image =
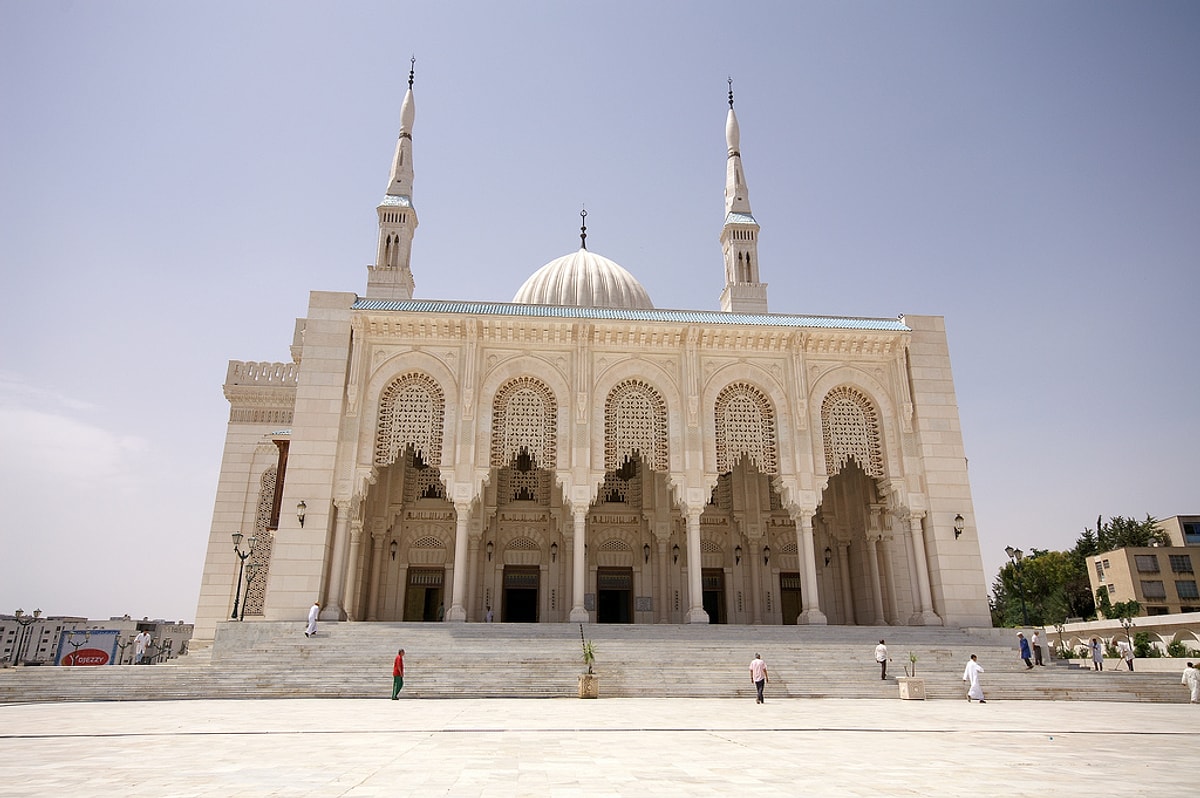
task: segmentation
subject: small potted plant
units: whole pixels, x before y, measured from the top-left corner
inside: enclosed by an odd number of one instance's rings
[[[918,658],[915,652],[909,651],[908,656],[908,664],[904,666],[905,676],[897,679],[901,699],[922,700],[926,698],[924,680],[916,677],[916,665]]]
[[[583,627],[580,623],[580,632],[583,662],[587,669],[585,673],[579,675],[578,694],[580,698],[598,698],[598,675],[594,673],[595,653],[595,647],[592,641],[588,640],[584,637]]]

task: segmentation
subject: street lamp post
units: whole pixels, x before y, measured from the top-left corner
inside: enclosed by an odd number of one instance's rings
[[[245,594],[242,601],[241,613],[238,619],[240,621],[244,620],[244,616],[251,586],[253,581],[257,575],[260,568],[260,563],[251,563],[246,569],[246,587]]]
[[[1007,555],[1013,563],[1015,572],[1018,591],[1021,603],[1023,622],[1024,626],[1028,627],[1029,623],[1023,587],[1022,570],[1022,562],[1024,555],[1022,550],[1008,546],[1005,550]]]
[[[241,596],[241,589],[243,573],[245,566],[245,562],[252,554],[254,545],[256,541],[256,536],[251,536],[248,540],[248,549],[244,552],[241,551],[240,546],[243,536],[239,531],[232,534],[235,555],[239,558],[239,569],[237,586],[231,619],[234,620],[239,620],[239,603]]]
[[[20,627],[16,646],[11,660],[14,666],[20,663],[23,650],[28,645],[28,639],[31,633],[28,627],[40,618],[42,611],[39,609],[35,610],[32,616],[26,615],[22,609],[16,609],[14,615],[16,620]]]

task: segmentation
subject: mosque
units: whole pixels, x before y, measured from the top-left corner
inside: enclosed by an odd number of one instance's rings
[[[218,623],[229,618],[301,621],[316,600],[326,620],[658,624],[690,623],[991,626],[945,328],[942,317],[854,318],[769,312],[731,91],[726,121],[727,159],[720,310],[659,310],[631,272],[586,247],[586,225],[578,249],[535,270],[508,303],[416,299],[411,247],[418,224],[413,182],[415,104],[411,71],[388,185],[378,210],[378,245],[364,293],[315,291],[291,338],[291,362],[230,361],[224,385],[230,412],[196,620],[196,638],[211,638]]]

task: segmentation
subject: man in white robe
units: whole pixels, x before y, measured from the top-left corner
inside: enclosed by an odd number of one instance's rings
[[[135,655],[134,660],[134,664],[142,664],[147,649],[151,641],[151,636],[145,630],[141,630],[138,635],[134,638]]]
[[[319,602],[314,602],[308,613],[307,620],[307,627],[305,633],[306,637],[315,636],[317,628],[317,623],[320,607]]]
[[[978,664],[976,654],[971,654],[963,675],[963,681],[969,683],[969,689],[967,695],[968,702],[973,699],[979,701],[979,703],[986,703],[980,682],[979,676],[985,670]]]
[[[1188,686],[1190,691],[1190,703],[1195,704],[1200,704],[1200,670],[1197,669],[1192,662],[1188,662],[1182,676],[1181,684]]]

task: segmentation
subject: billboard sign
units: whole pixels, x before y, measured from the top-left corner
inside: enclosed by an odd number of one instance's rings
[[[66,666],[96,666],[113,664],[116,660],[117,647],[120,630],[102,629],[90,630],[65,630],[60,633],[55,664]]]

